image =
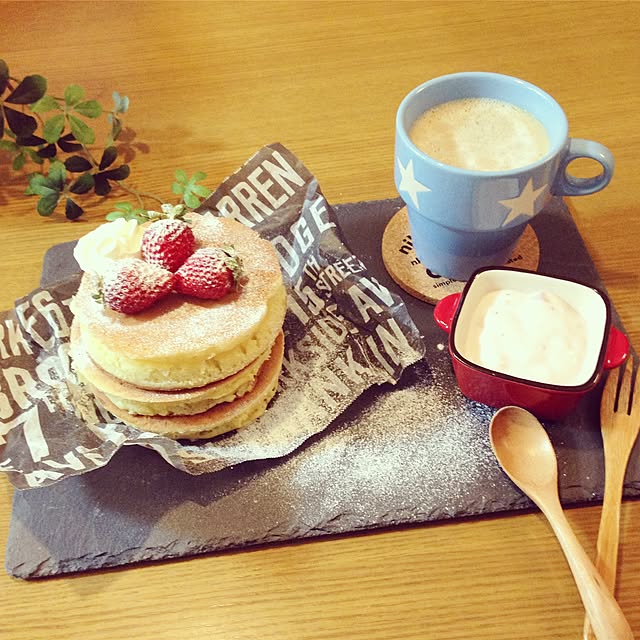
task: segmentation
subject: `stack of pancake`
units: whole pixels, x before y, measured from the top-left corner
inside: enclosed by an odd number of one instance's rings
[[[75,371],[105,408],[128,424],[172,438],[196,439],[213,437],[246,425],[260,416],[275,393],[282,364],[284,347],[282,328],[286,309],[286,293],[276,252],[270,243],[246,226],[229,219],[189,214],[197,247],[224,247],[232,244],[243,263],[244,276],[240,287],[218,300],[206,300],[173,293],[146,310],[134,315],[121,314],[96,301],[94,297],[100,285],[99,273],[85,272],[71,307],[74,314],[71,339],[71,354]]]

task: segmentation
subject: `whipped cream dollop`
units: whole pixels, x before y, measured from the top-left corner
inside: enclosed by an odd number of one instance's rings
[[[147,225],[141,225],[135,220],[126,220],[122,218],[103,224],[79,239],[74,250],[74,256],[83,271],[103,274],[107,272],[113,267],[115,262],[128,258],[141,258],[141,244],[142,236]]]
[[[504,289],[488,293],[481,298],[467,326],[468,330],[463,353],[467,359],[489,369],[528,380],[558,385],[578,385],[585,382],[584,366],[587,349],[587,328],[585,320],[571,305],[559,296],[545,291],[526,292]]]

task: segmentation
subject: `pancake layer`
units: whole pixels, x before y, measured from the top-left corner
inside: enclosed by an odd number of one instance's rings
[[[284,340],[280,334],[267,360],[262,364],[255,384],[252,390],[232,402],[218,404],[205,412],[194,415],[166,416],[146,416],[134,415],[116,406],[101,392],[93,388],[94,394],[107,410],[125,422],[141,430],[160,434],[173,439],[188,439],[192,440],[210,438],[244,427],[263,414],[277,389],[279,375],[282,365],[284,350]]]
[[[274,341],[282,326],[286,310],[286,295],[277,255],[271,244],[246,226],[229,219],[190,214],[197,247],[232,245],[243,261],[246,277],[239,291],[230,294],[219,300],[202,300],[174,293],[136,316],[120,314],[96,302],[93,297],[99,286],[98,276],[88,273],[84,274],[77,294],[72,303],[72,309],[81,331],[83,344],[91,360],[110,375],[139,388],[165,390],[201,387],[235,374],[264,353]]]
[[[144,415],[191,415],[203,412],[222,402],[230,402],[250,391],[254,386],[259,370],[274,348],[273,344],[247,366],[231,376],[199,388],[179,390],[146,390],[126,383],[109,374],[94,363],[85,351],[78,325],[74,323],[72,327],[71,340],[71,353],[76,371],[81,381],[102,393],[117,407],[133,414]],[[276,341],[284,339],[280,333]]]

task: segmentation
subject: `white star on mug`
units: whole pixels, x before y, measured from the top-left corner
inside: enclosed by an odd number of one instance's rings
[[[408,193],[417,209],[419,207],[418,196],[418,192],[427,192],[431,191],[430,189],[421,183],[415,178],[412,159],[409,160],[406,167],[403,166],[399,157],[398,160],[398,164],[401,175],[401,179],[399,187],[398,186],[399,191],[404,191]]]
[[[532,183],[532,178],[530,178],[520,194],[515,198],[500,200],[499,203],[502,204],[510,210],[502,225],[505,226],[510,222],[516,219],[521,215],[525,215],[531,218],[535,215],[534,205],[540,194],[546,189],[546,185],[534,190]]]

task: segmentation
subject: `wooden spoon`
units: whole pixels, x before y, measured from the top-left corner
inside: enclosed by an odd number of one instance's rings
[[[490,435],[493,450],[502,468],[514,483],[538,506],[549,522],[564,552],[595,634],[598,640],[633,640],[633,633],[622,611],[577,539],[562,509],[558,493],[557,461],[554,450],[545,430],[538,420],[527,411],[518,407],[506,407],[496,412],[491,422]]]

